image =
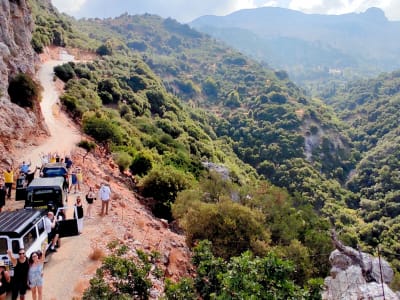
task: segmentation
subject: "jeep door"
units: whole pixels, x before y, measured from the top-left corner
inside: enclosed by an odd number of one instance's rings
[[[59,238],[64,237],[74,236],[79,234],[78,230],[77,215],[77,211],[75,206],[66,206],[62,207],[59,207],[56,212],[55,217],[57,218]]]

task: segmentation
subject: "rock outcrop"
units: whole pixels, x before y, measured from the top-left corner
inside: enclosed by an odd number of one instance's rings
[[[337,300],[341,299],[345,300],[372,299],[376,299],[399,300],[398,296],[387,285],[392,281],[394,273],[387,261],[382,258],[378,258],[344,245],[337,238],[335,232],[332,232],[332,239],[336,249],[331,254],[329,258],[332,267],[330,272],[330,276],[325,279],[325,288],[322,294],[322,299],[327,300]]]
[[[0,0],[0,108],[0,139],[2,142],[0,145],[0,165],[9,164],[10,162],[8,153],[13,149],[22,147],[26,144],[30,144],[34,143],[32,137],[36,137],[47,132],[39,107],[35,110],[25,109],[18,106],[10,102],[7,91],[10,78],[21,72],[26,73],[33,77],[35,73],[35,66],[39,59],[31,47],[31,42],[33,26],[33,20],[26,0]]]

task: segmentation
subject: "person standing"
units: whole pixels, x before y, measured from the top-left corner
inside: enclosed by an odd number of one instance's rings
[[[28,283],[32,293],[32,299],[35,300],[42,300],[43,294],[43,267],[45,259],[45,255],[38,251],[36,252],[32,252],[32,253],[29,259],[29,260]]]
[[[84,215],[82,203],[80,196],[79,195],[76,199],[75,207],[76,207],[77,216],[77,220],[78,230],[79,234],[81,234],[83,229],[83,219]]]
[[[8,256],[14,267],[14,274],[11,281],[12,300],[16,300],[19,294],[20,300],[24,300],[25,296],[28,286],[27,287],[28,278],[29,264],[28,260],[25,255],[25,251],[22,247],[18,253],[19,255],[17,259],[12,254],[11,250],[7,250]]]
[[[87,202],[87,210],[86,214],[88,218],[93,218],[91,214],[92,206],[95,199],[96,199],[95,194],[92,187],[90,185],[89,190],[85,197]]]
[[[7,272],[5,264],[3,260],[0,260],[0,300],[6,300],[6,296],[10,286],[11,278],[8,271]]]
[[[83,184],[83,178],[82,169],[79,167],[77,167],[76,171],[76,175],[77,181],[78,191],[81,192],[81,187]]]
[[[108,215],[108,210],[111,193],[111,190],[108,184],[102,183],[102,184],[99,191],[99,197],[101,201],[102,206],[101,209],[101,214],[99,215],[103,216],[105,210],[105,214]]]
[[[73,170],[71,174],[71,185],[69,189],[70,194],[72,192],[72,188],[74,188],[74,193],[76,193],[77,184],[78,182],[76,174],[76,170]]]
[[[57,231],[57,221],[52,211],[48,211],[47,215],[44,219],[44,228],[47,233],[48,237],[48,242],[50,245],[50,251],[54,252],[58,251],[55,249],[55,245],[56,247],[59,236],[59,235]]]
[[[12,168],[13,167],[8,167],[3,173],[4,177],[5,185],[7,193],[7,198],[9,199],[11,198],[11,194],[12,186],[14,182],[14,172]]]
[[[65,163],[66,167],[68,170],[72,167],[73,163],[73,162],[69,156],[65,156]]]
[[[22,164],[20,167],[20,173],[27,175],[29,172],[31,164],[31,161],[30,163],[26,163],[24,160]]]
[[[4,186],[3,182],[0,181],[0,211],[1,213],[2,209],[5,205],[6,193],[7,195],[6,188]]]

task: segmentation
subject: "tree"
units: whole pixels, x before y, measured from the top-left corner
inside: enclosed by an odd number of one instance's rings
[[[198,292],[203,299],[274,299],[307,299],[309,294],[291,281],[291,277],[294,270],[290,261],[285,261],[271,253],[262,258],[254,256],[251,252],[247,251],[236,257],[232,257],[229,261],[225,261],[217,257],[211,252],[212,244],[208,241],[202,241],[193,249],[194,253],[192,260],[197,269],[197,274],[195,278],[195,285]]]
[[[78,146],[86,150],[86,154],[83,157],[83,162],[89,153],[96,148],[96,144],[94,142],[86,140],[83,140],[78,143]]]
[[[202,86],[202,90],[204,94],[208,97],[212,99],[217,99],[218,95],[218,86],[214,79],[210,77],[209,77],[203,82]]]
[[[104,143],[112,142],[118,144],[122,142],[122,134],[120,129],[109,120],[99,117],[94,116],[83,120],[83,129],[85,133],[90,135],[94,138],[99,142]]]
[[[143,191],[143,195],[146,197],[153,197],[156,201],[156,202],[153,208],[153,212],[156,216],[172,220],[171,205],[175,200],[179,192],[190,187],[194,179],[192,175],[178,170],[170,166],[161,166],[151,170],[147,176],[143,180],[141,184]]]
[[[119,168],[120,172],[124,172],[130,165],[132,161],[132,157],[127,153],[123,151],[120,151],[115,153],[114,152],[113,157],[114,161],[116,162]]]
[[[264,219],[263,215],[259,212],[239,204],[235,203],[230,200],[225,200],[219,203],[205,203],[185,198],[183,193],[181,197],[181,193],[173,207],[174,216],[178,211],[175,211],[175,206],[183,216],[180,220],[181,226],[185,229],[187,241],[189,245],[194,244],[196,241],[206,239],[212,242],[213,246],[213,253],[221,257],[226,258],[241,254],[242,252],[250,249],[256,253],[264,253],[269,242],[269,232],[265,228],[263,223]],[[189,205],[182,204],[181,201],[190,201]]]
[[[71,79],[75,76],[75,72],[73,68],[70,63],[67,63],[62,65],[54,67],[54,71],[56,76],[60,78],[62,81],[66,82]]]
[[[132,173],[141,176],[146,175],[151,169],[153,165],[154,161],[153,154],[148,150],[142,150],[142,151],[137,152],[133,159],[130,166],[129,167]]]
[[[101,56],[110,55],[112,55],[112,51],[113,52],[111,43],[108,42],[102,45],[97,48],[96,53]]]

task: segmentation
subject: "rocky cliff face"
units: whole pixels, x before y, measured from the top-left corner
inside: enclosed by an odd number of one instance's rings
[[[332,267],[330,272],[330,276],[325,279],[325,288],[322,294],[322,300],[334,300],[341,299],[345,300],[376,299],[399,300],[398,294],[392,291],[389,287],[394,275],[393,271],[387,261],[382,258],[378,258],[344,245],[337,239],[334,232],[332,236],[333,242],[337,249],[332,252],[329,258]]]
[[[0,103],[0,165],[9,164],[10,160],[8,159],[10,151],[23,147],[27,143],[33,143],[34,137],[46,133],[48,133],[39,109],[35,111],[22,108],[10,102],[7,90],[10,79],[16,74],[20,72],[26,73],[34,77],[36,64],[38,59],[31,46],[31,41],[33,25],[32,17],[26,0],[0,0]]]

